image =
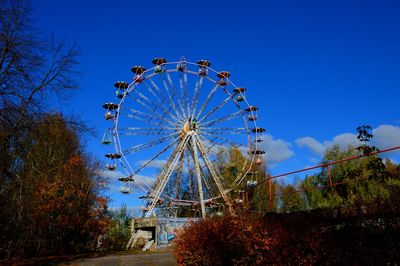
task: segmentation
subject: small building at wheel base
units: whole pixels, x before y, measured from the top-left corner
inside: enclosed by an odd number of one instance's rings
[[[152,217],[147,218],[135,218],[131,220],[131,237],[126,247],[128,249],[142,249],[143,251],[150,250],[154,250],[166,247],[172,244],[172,241],[175,239],[176,231],[188,225],[192,222],[199,221],[201,218],[174,218]]]

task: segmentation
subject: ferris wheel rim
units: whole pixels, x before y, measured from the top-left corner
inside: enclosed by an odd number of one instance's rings
[[[129,162],[122,147],[119,131],[119,121],[121,114],[121,110],[131,91],[132,91],[142,83],[136,83],[134,79],[129,85],[126,91],[128,92],[119,101],[117,110],[118,114],[113,123],[114,139],[114,145],[116,152],[120,153],[121,157],[119,160],[124,162],[125,170],[129,175],[133,173],[139,177],[139,176],[132,167]],[[229,101],[233,101],[237,108],[242,112],[241,115],[244,121],[246,129],[247,141],[247,148],[249,152],[252,144],[250,128],[247,123],[254,125],[254,128],[257,128],[257,124],[256,120],[247,122],[246,113],[255,117],[256,112],[250,109],[250,111],[246,112],[246,107],[251,107],[242,90],[235,93],[232,93],[221,86],[221,87],[225,94],[229,96]],[[249,165],[241,175],[241,176],[235,179],[234,187],[237,187],[251,170],[251,166],[253,165],[257,154],[253,153],[250,160]],[[140,76],[146,79],[150,79],[155,76],[161,74],[154,72],[158,65],[143,71]],[[198,66],[198,64],[185,60],[183,61],[167,62],[162,64],[163,68],[171,65],[175,66],[183,62],[188,65],[194,66]],[[142,186],[135,180],[136,185],[145,192],[148,193],[154,191],[153,188],[143,182],[147,189]],[[239,95],[243,97],[244,107],[235,100],[235,95]],[[218,81],[214,79],[208,74],[203,78],[217,85]],[[200,77],[199,73],[186,68],[184,72],[187,74],[191,74]],[[240,88],[234,84],[228,76],[224,79],[234,88]],[[169,73],[180,72],[178,69],[166,69],[163,71],[169,75]],[[206,69],[213,73],[218,74],[219,72],[209,66],[205,66]],[[259,132],[254,132],[255,139],[258,139]],[[255,142],[254,147],[257,151],[259,143]],[[218,196],[213,198],[214,199],[220,198],[222,196]],[[195,203],[200,201],[191,201]],[[169,153],[169,157],[173,154]],[[171,197],[166,197],[171,200]],[[211,198],[206,200],[210,200]]]

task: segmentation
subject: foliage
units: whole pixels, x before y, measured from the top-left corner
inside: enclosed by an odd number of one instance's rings
[[[76,130],[68,124],[60,114],[55,114],[32,119],[33,123],[32,127],[26,130],[24,138],[20,139],[22,145],[13,151],[16,155],[13,159],[13,167],[12,177],[8,178],[1,186],[0,203],[2,207],[0,212],[1,256],[25,256],[79,252],[86,249],[95,250],[98,238],[105,233],[108,223],[108,219],[105,214],[107,199],[99,195],[105,184],[104,180],[96,176],[97,164],[94,163],[83,153]]]
[[[250,169],[247,169],[251,162],[245,158],[241,150],[235,147],[230,147],[229,152],[229,159],[222,161],[220,161],[216,164],[219,166],[221,174],[224,178],[224,182],[226,182],[228,187],[234,187],[234,191],[230,195],[235,199],[241,199],[245,197],[244,203],[246,208],[253,212],[265,213],[269,208],[268,204],[269,192],[267,181],[259,185],[261,181],[266,179],[268,174],[267,169],[264,164],[260,165],[254,164],[251,165]],[[249,170],[239,185],[235,187],[234,183],[235,179],[246,174],[242,169]],[[272,186],[271,193],[276,193],[277,189],[277,185],[273,182]],[[238,213],[243,212],[243,206],[239,205],[236,209]],[[237,191],[246,191],[247,197],[237,192]],[[276,200],[274,197],[273,202],[274,209],[276,209]],[[258,183],[256,189],[251,188]]]
[[[221,218],[209,219],[193,223],[188,227],[179,232],[177,238],[174,242],[174,252],[179,265],[246,265],[259,264],[262,259],[259,254],[265,253],[269,253],[277,243],[273,236],[272,231],[268,231],[255,220],[249,221],[243,218],[227,216]]]
[[[297,185],[289,184],[275,184],[274,190],[280,195],[280,202],[274,201],[275,209],[283,213],[266,213],[264,218],[255,219],[241,212],[239,217],[225,217],[218,219],[210,219],[192,224],[181,231],[176,240],[174,250],[179,265],[308,265],[315,264],[364,265],[397,264],[400,260],[400,224],[399,220],[400,202],[398,196],[400,192],[400,166],[388,160],[384,163],[380,157],[369,154],[377,149],[366,144],[373,136],[368,125],[357,128],[362,146],[357,148],[351,147],[344,151],[335,145],[324,154],[323,163],[364,155],[369,156],[347,161],[324,168],[318,173],[307,177]],[[266,192],[263,197],[257,198],[257,188],[250,191],[251,203],[260,202],[265,206]],[[250,211],[257,210],[258,206],[250,204]],[[225,174],[230,177],[229,167],[225,167]],[[302,194],[298,193],[297,189],[303,190]]]
[[[390,162],[385,165],[380,158],[375,155],[352,160],[331,166],[331,175],[332,181],[335,186],[327,188],[328,182],[328,171],[325,167],[320,173],[307,177],[301,184],[301,188],[306,190],[305,194],[310,208],[343,207],[351,208],[358,207],[371,203],[378,199],[384,200],[388,198],[392,190],[396,183],[400,178],[395,166]],[[358,155],[358,150],[352,147],[342,152],[337,145],[326,151],[323,162],[335,161]],[[312,189],[316,187],[321,187],[325,189]]]
[[[130,226],[131,216],[124,204],[120,209],[114,210],[110,212],[111,220],[107,233],[103,237],[101,245],[102,249],[106,251],[121,251],[126,249],[126,245],[129,240],[131,235]]]
[[[289,212],[301,210],[304,210],[305,206],[305,202],[303,198],[301,196],[296,190],[296,188],[292,185],[289,184],[285,186],[280,186],[279,188],[281,195],[282,206],[279,208],[284,212]]]
[[[400,243],[399,200],[385,204],[377,202],[361,212],[355,213],[342,212],[338,209],[320,209],[309,212],[283,213],[284,214],[268,213],[263,218],[257,219],[249,217],[226,217],[219,219],[210,219],[192,224],[181,231],[174,243],[174,252],[179,265],[321,265],[371,265],[396,264],[400,259]]]
[[[85,153],[81,143],[82,132],[88,133],[87,127],[76,119],[67,119],[60,114],[48,112],[54,99],[66,99],[71,89],[76,88],[76,70],[78,51],[74,45],[68,46],[65,41],[42,37],[34,27],[30,15],[30,3],[26,0],[0,0],[0,188],[0,257],[31,256],[78,252],[95,249],[100,235],[105,233],[109,221],[105,214],[107,199],[100,195],[105,183],[97,175],[98,165]]]
[[[371,132],[372,129],[371,126],[367,125],[363,125],[356,128],[356,129],[358,133],[357,139],[363,144],[356,148],[357,150],[362,152],[365,155],[378,150],[376,147],[367,145],[368,142],[372,140],[374,136],[373,135]]]

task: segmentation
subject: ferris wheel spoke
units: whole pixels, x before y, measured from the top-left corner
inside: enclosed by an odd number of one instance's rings
[[[192,101],[191,110],[189,116],[195,116],[197,106],[199,98],[202,85],[204,80],[204,76],[203,75],[199,75],[199,77],[196,83],[195,87]]]
[[[167,99],[166,96],[163,95],[163,96],[162,100],[158,94],[154,92],[153,88],[147,84],[147,80],[144,84],[148,90],[157,100],[162,111],[169,116],[172,120],[172,121],[176,121],[180,120],[169,111],[171,110],[164,107],[164,103],[166,100]],[[158,91],[160,92],[159,89]]]
[[[208,149],[205,151],[208,155],[210,153],[214,155],[215,157],[216,158],[211,161],[213,163],[217,161],[218,160],[218,156],[223,153],[226,152],[226,148],[225,144],[229,144],[232,148],[238,149],[242,152],[244,148],[245,150],[245,145],[231,141],[231,140],[223,138],[219,136],[213,136],[211,135],[210,137],[206,136],[202,135],[204,136],[198,136],[201,141],[201,137],[206,139],[202,140],[203,145]],[[247,164],[247,163],[244,164],[242,172]],[[223,142],[218,142],[215,140],[219,139]],[[214,149],[218,148],[217,152],[213,151],[213,149]]]
[[[127,149],[122,152],[124,153],[122,154],[127,155],[144,150],[152,147],[165,142],[176,137],[178,133],[173,133],[171,134],[166,136],[150,141],[146,143],[140,144]]]
[[[161,151],[156,154],[151,158],[145,162],[136,170],[134,172],[135,175],[139,173],[146,167],[154,161],[156,160],[163,154],[167,151],[174,145],[177,143],[180,138],[176,138],[176,139],[164,147]]]
[[[160,74],[162,78],[162,83],[164,87],[171,104],[172,108],[176,114],[178,118],[179,119],[183,119],[183,117],[179,112],[173,99],[178,97],[179,96],[174,94],[176,93],[174,93],[171,95],[169,88],[169,86],[165,78],[165,73],[163,72]]]
[[[208,103],[211,99],[217,90],[220,86],[219,84],[216,84],[209,93],[206,99],[202,105],[197,115],[196,114],[196,119],[199,119],[200,116],[208,104]]]
[[[227,144],[231,145],[234,148],[242,148],[246,147],[246,145],[238,143],[226,138],[216,135],[206,133],[201,135],[201,137],[203,137],[207,139],[210,143],[211,145],[209,148],[211,149],[216,146],[221,146]],[[219,140],[222,142],[217,142],[217,140]]]
[[[156,123],[152,121],[145,118],[141,117],[136,114],[125,114],[127,117],[138,120],[145,122],[152,125],[159,126],[160,124],[161,123]]]
[[[188,93],[187,76],[186,71],[183,71],[183,74],[181,71],[179,74],[179,81],[181,92],[182,101],[186,116],[189,117],[189,106]]]
[[[169,124],[173,126],[174,124],[174,123],[168,120],[164,117],[160,115],[156,112],[157,107],[156,105],[156,108],[153,108],[149,106],[144,102],[142,98],[136,98],[132,96],[130,95],[132,94],[128,94],[128,96],[132,98],[138,103],[148,110],[150,113],[156,117],[157,117],[157,119]]]
[[[221,127],[207,127],[205,128],[201,128],[201,134],[205,134],[210,133],[208,134],[223,135],[232,135],[245,134],[249,132],[245,129],[247,128],[239,128]]]
[[[142,121],[155,126],[161,126],[164,122],[165,121],[160,121],[157,117],[150,115],[152,114],[145,113],[135,109],[131,108],[123,108],[123,112],[120,111],[120,114],[123,114],[130,118]]]
[[[209,134],[209,136],[204,135],[200,136],[199,137],[198,135],[199,139],[204,138],[206,138],[208,141],[203,141],[202,140],[203,145],[209,141],[211,146],[204,145],[209,149],[205,152],[209,153],[214,147],[223,146],[226,144],[229,144],[231,148],[237,149],[242,152],[246,152],[246,145],[232,141],[232,140],[216,135]],[[225,152],[224,148],[222,150],[218,152],[215,154],[217,158],[215,159],[217,160],[219,154]],[[242,171],[244,171],[248,163],[246,159],[245,163],[242,168]],[[222,141],[223,142],[217,142],[216,140],[218,139]]]
[[[198,122],[199,123],[204,120],[206,119],[213,114],[219,110],[226,105],[229,101],[230,100],[232,99],[232,96],[230,96],[228,97],[213,109],[208,113],[201,118]]]
[[[238,116],[241,115],[243,115],[243,111],[241,110],[238,111],[233,113],[232,113],[216,119],[198,125],[203,128],[203,127],[207,127],[215,125],[229,120],[233,119]]]
[[[188,84],[187,75],[187,71],[183,71],[183,75],[181,72],[180,75],[180,83],[182,87],[183,85],[184,91],[184,96],[186,104],[187,111],[187,115],[190,116],[190,106],[189,93]]]
[[[168,87],[169,86],[165,87],[165,82],[164,80],[163,84],[166,89],[167,95],[164,94],[164,93],[158,86],[151,78],[146,79],[149,80],[151,84],[155,90],[166,98],[169,103],[170,106],[174,111],[176,115],[178,121],[180,117],[181,118],[182,118],[178,112],[177,113],[176,107],[169,92]]]
[[[208,134],[211,137],[206,136],[207,134],[205,135],[199,136],[199,138],[203,137],[209,140],[211,145],[206,152],[209,153],[209,152],[214,146],[228,144],[232,147],[242,152],[242,153],[245,152],[246,146],[246,145],[238,143],[226,138],[216,135]],[[241,172],[245,172],[246,167],[250,164],[250,161],[246,159],[242,167]],[[235,180],[234,182],[236,183],[240,183],[243,179],[242,177],[238,176]],[[217,158],[212,161],[213,164],[217,159],[218,161],[218,155],[223,152],[226,152],[223,150],[215,154]],[[219,139],[223,142],[221,143],[216,142],[216,139]],[[203,144],[207,142],[203,141],[202,141]]]
[[[130,127],[128,128],[121,128],[119,129],[120,133],[120,135],[130,136],[141,135],[164,135],[169,134],[172,132],[170,131],[175,131],[178,129],[176,128],[167,127],[147,128],[140,127],[132,128],[134,127]]]
[[[170,86],[174,92],[174,93],[176,96],[177,101],[183,116],[186,118],[188,118],[184,108],[182,99],[182,95],[179,95],[178,91],[177,90],[174,85],[170,75],[168,71],[167,72],[166,70],[165,75]]]

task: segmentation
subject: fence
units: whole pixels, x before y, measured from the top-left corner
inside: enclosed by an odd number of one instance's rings
[[[245,190],[246,194],[252,192],[263,184],[268,182],[268,207],[269,211],[273,211],[274,207],[274,198],[282,195],[285,193],[277,193],[273,191],[273,181],[277,180],[280,178],[286,177],[297,174],[309,172],[313,170],[326,168],[327,174],[327,185],[321,186],[316,186],[304,189],[297,189],[292,193],[300,193],[305,192],[311,190],[319,190],[344,184],[348,183],[364,181],[368,179],[367,177],[360,179],[349,180],[337,182],[334,182],[332,175],[332,167],[350,161],[385,153],[396,150],[400,149],[400,145],[392,148],[371,152],[364,154],[354,156],[331,162],[329,162],[306,168],[294,171],[279,174],[275,175],[269,176],[263,180],[259,181],[256,185],[249,187]],[[245,197],[248,198],[248,196]]]

